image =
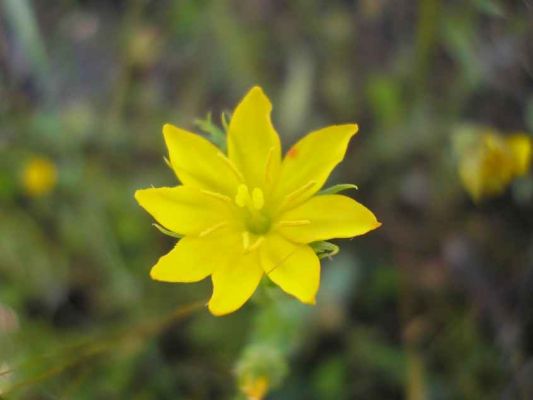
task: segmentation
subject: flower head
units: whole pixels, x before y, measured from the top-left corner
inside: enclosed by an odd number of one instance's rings
[[[473,126],[464,126],[456,133],[455,144],[459,159],[459,174],[464,187],[475,201],[502,193],[515,178],[527,173],[531,160],[532,143],[530,138],[527,134],[519,133],[503,136],[491,129]]]
[[[285,291],[305,303],[314,304],[320,281],[320,262],[310,243],[335,238],[348,238],[364,234],[380,225],[373,213],[351,198],[338,194],[316,195],[334,168],[343,158],[349,141],[358,129],[356,124],[335,125],[312,132],[295,144],[282,160],[280,139],[271,122],[271,103],[259,87],[253,87],[234,110],[227,132],[227,155],[201,136],[167,124],[162,129],[169,152],[170,163],[181,183],[179,186],[139,190],[134,194],[137,200],[161,225],[182,237],[171,251],[159,259],[151,271],[151,277],[156,280],[170,282],[195,282],[211,276],[213,284],[213,293],[208,305],[214,315],[222,315],[238,310],[252,295],[264,274]]]
[[[22,184],[26,192],[29,196],[36,197],[42,196],[47,194],[55,187],[57,180],[57,170],[55,164],[47,158],[41,157],[32,157],[24,166],[21,179],[22,180]]]

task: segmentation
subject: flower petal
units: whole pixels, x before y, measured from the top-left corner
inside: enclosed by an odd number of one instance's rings
[[[287,153],[282,164],[278,184],[276,188],[274,197],[286,209],[312,196],[323,186],[330,174],[337,164],[341,162],[344,157],[349,141],[358,132],[358,126],[354,123],[327,127],[310,133],[294,145]]]
[[[375,229],[381,225],[372,212],[362,205],[349,197],[341,195],[317,195],[299,206],[284,213],[277,222],[278,230],[281,234],[290,240],[300,243],[307,243],[335,238],[348,238],[364,234],[371,230]]]
[[[151,278],[158,281],[173,282],[196,282],[205,278],[211,274],[220,261],[221,254],[224,250],[224,239],[219,235],[209,235],[202,238],[188,236],[179,240],[175,247],[168,253],[160,258],[150,272]]]
[[[289,241],[280,235],[272,234],[266,238],[260,249],[261,262],[262,266],[269,278],[286,292],[294,296],[303,303],[314,304],[320,281],[320,263],[318,258],[310,246],[303,244],[296,244]]]
[[[223,200],[195,188],[184,186],[142,189],[135,192],[135,197],[139,204],[161,224],[170,230],[181,235],[196,235],[210,229],[214,229],[218,226],[230,225],[234,219],[230,205]]]
[[[228,155],[245,177],[247,185],[251,188],[257,187],[263,188],[274,180],[277,175],[281,161],[281,147],[279,137],[272,124],[270,117],[272,106],[269,100],[260,88],[256,86],[251,89],[236,108],[231,119],[228,131]]]
[[[515,176],[520,176],[525,174],[529,168],[532,156],[532,140],[530,136],[526,134],[521,134],[519,133],[511,135],[506,139],[508,145],[511,150],[512,154],[512,159],[515,166],[514,170]]]
[[[213,293],[208,305],[210,312],[215,315],[219,316],[227,314],[237,310],[253,295],[263,275],[263,271],[259,263],[258,253],[255,251],[244,255],[242,251],[242,246],[235,245],[226,249],[231,255],[224,263],[214,270],[212,275],[213,289]]]
[[[192,133],[169,124],[165,124],[163,128],[163,134],[169,153],[170,162],[178,178],[183,184],[216,192],[231,196],[235,195],[236,188],[239,183],[239,179],[225,155],[213,144],[199,135]]]

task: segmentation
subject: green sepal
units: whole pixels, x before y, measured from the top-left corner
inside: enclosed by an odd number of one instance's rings
[[[158,230],[164,234],[174,238],[181,239],[182,237],[182,236],[165,228],[160,225],[156,223],[151,224],[158,229]]]
[[[211,113],[209,111],[205,119],[198,119],[194,121],[194,125],[196,126],[206,134],[210,135],[212,142],[220,148],[223,149],[225,148],[226,139],[225,130],[221,128],[212,121]],[[222,124],[225,126],[227,122],[225,119],[224,114],[222,114]]]
[[[314,242],[310,244],[312,248],[320,259],[327,257],[332,257],[339,253],[340,249],[340,247],[330,242],[324,241],[320,241],[318,242]]]
[[[223,111],[221,114],[221,122],[224,130],[227,134],[229,127],[229,122],[231,119],[231,113],[228,111]]]
[[[322,190],[318,192],[318,195],[324,195],[335,194],[346,190],[353,189],[358,190],[358,186],[354,184],[338,184]]]

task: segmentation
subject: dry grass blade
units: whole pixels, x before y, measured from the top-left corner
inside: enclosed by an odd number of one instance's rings
[[[20,390],[40,383],[60,374],[68,369],[76,366],[85,361],[102,354],[109,350],[116,348],[117,344],[132,338],[145,340],[163,330],[170,324],[181,320],[189,316],[204,307],[207,301],[203,300],[180,307],[169,314],[154,320],[139,324],[132,329],[132,327],[122,328],[117,332],[112,333],[103,339],[97,339],[85,344],[74,346],[74,349],[80,349],[76,352],[76,357],[65,361],[61,364],[53,367],[35,376],[16,382],[10,387],[6,389],[2,395],[6,396]],[[15,372],[15,368],[9,370],[0,372],[0,376],[9,373]]]

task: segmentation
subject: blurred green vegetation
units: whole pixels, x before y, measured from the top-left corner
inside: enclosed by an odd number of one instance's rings
[[[235,369],[246,344],[263,343],[270,327],[287,329],[270,343],[288,358],[283,380],[268,399],[533,399],[533,313],[533,176],[521,177],[502,195],[475,205],[460,185],[450,135],[459,124],[474,122],[506,132],[533,130],[533,5],[528,1],[468,0],[250,1],[166,0],[54,1],[4,0],[0,1],[0,394],[11,399],[225,399],[237,396]],[[286,146],[310,130],[335,123],[358,121],[360,130],[332,183],[355,182],[360,189],[350,194],[371,208],[384,224],[378,231],[352,241],[338,241],[342,252],[331,261],[323,260],[323,279],[317,307],[308,307],[284,297],[282,310],[272,315],[252,303],[226,318],[213,318],[203,306],[210,293],[210,282],[174,286],[151,281],[147,273],[159,256],[172,247],[174,240],[159,233],[132,198],[136,188],[175,185],[175,177],[165,165],[161,126],[166,122],[195,130],[194,120],[231,110],[248,88],[260,84],[274,102],[273,120]],[[37,156],[54,162],[58,180],[42,195],[31,195],[24,186],[24,170]]]

